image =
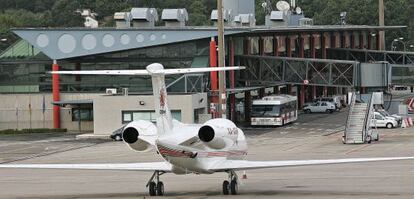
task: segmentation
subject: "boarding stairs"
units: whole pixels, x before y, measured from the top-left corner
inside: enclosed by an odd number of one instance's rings
[[[371,122],[373,121],[374,111],[372,100],[372,95],[369,102],[356,102],[356,93],[352,93],[351,102],[344,133],[343,140],[342,140],[344,144],[354,144],[371,143],[372,140],[378,140],[379,138],[378,132],[371,128]]]

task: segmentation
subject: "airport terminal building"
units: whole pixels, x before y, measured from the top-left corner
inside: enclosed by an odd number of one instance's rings
[[[151,82],[149,77],[118,76],[67,75],[53,76],[46,72],[55,70],[79,70],[144,69],[148,65],[155,62],[163,64],[165,68],[189,68],[217,66],[216,43],[218,30],[214,27],[191,27],[185,26],[188,16],[184,9],[167,9],[161,16],[165,26],[155,26],[155,21],[160,19],[154,8],[136,8],[126,13],[114,13],[117,27],[109,28],[47,28],[13,29],[14,33],[22,39],[0,54],[0,129],[29,128],[66,128],[70,130],[94,131],[95,134],[109,134],[129,121],[141,119],[153,121],[154,117]],[[406,84],[414,84],[414,80],[408,77],[414,72],[409,66],[413,65],[414,55],[409,53],[393,53],[380,50],[379,31],[405,28],[401,26],[356,26],[352,25],[314,26],[303,14],[291,12],[280,15],[270,15],[265,26],[255,26],[254,1],[242,0],[229,0],[224,2],[225,16],[225,54],[227,66],[240,65],[246,66],[247,70],[227,73],[228,118],[241,123],[235,105],[241,101],[244,107],[243,120],[249,122],[251,101],[255,97],[261,97],[268,93],[289,93],[298,96],[299,106],[319,96],[343,94],[352,89],[357,89],[363,93],[386,88],[394,81]],[[178,75],[166,77],[170,105],[175,118],[183,122],[203,122],[206,118],[214,117],[214,112],[217,108],[217,75],[208,73],[193,75]],[[217,19],[213,10],[212,21]],[[391,69],[396,71],[391,78]],[[378,74],[374,77],[367,74]],[[384,56],[373,56],[379,54]]]

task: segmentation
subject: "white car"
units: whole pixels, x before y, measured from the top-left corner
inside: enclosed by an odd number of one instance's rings
[[[394,118],[390,117],[385,117],[380,114],[381,113],[375,112],[374,113],[375,115],[371,122],[371,127],[380,127],[393,128],[398,126],[398,123]]]
[[[311,104],[303,108],[303,110],[305,113],[320,112],[325,112],[332,113],[336,110],[336,106],[332,103],[328,102],[318,102]]]
[[[399,124],[403,123],[402,122],[402,118],[403,120],[402,116],[400,116],[396,114],[390,115],[392,114],[390,114],[386,111],[382,109],[380,110],[375,111],[379,113],[383,116],[386,117],[390,117],[395,119],[398,123]]]

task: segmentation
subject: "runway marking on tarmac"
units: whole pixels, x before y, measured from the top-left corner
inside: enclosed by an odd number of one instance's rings
[[[285,131],[281,131],[280,134],[284,135],[289,133],[291,132]]]

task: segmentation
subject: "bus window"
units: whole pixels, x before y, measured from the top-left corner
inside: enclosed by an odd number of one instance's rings
[[[278,105],[253,105],[252,110],[252,117],[272,117],[279,116],[281,111],[281,107]]]

